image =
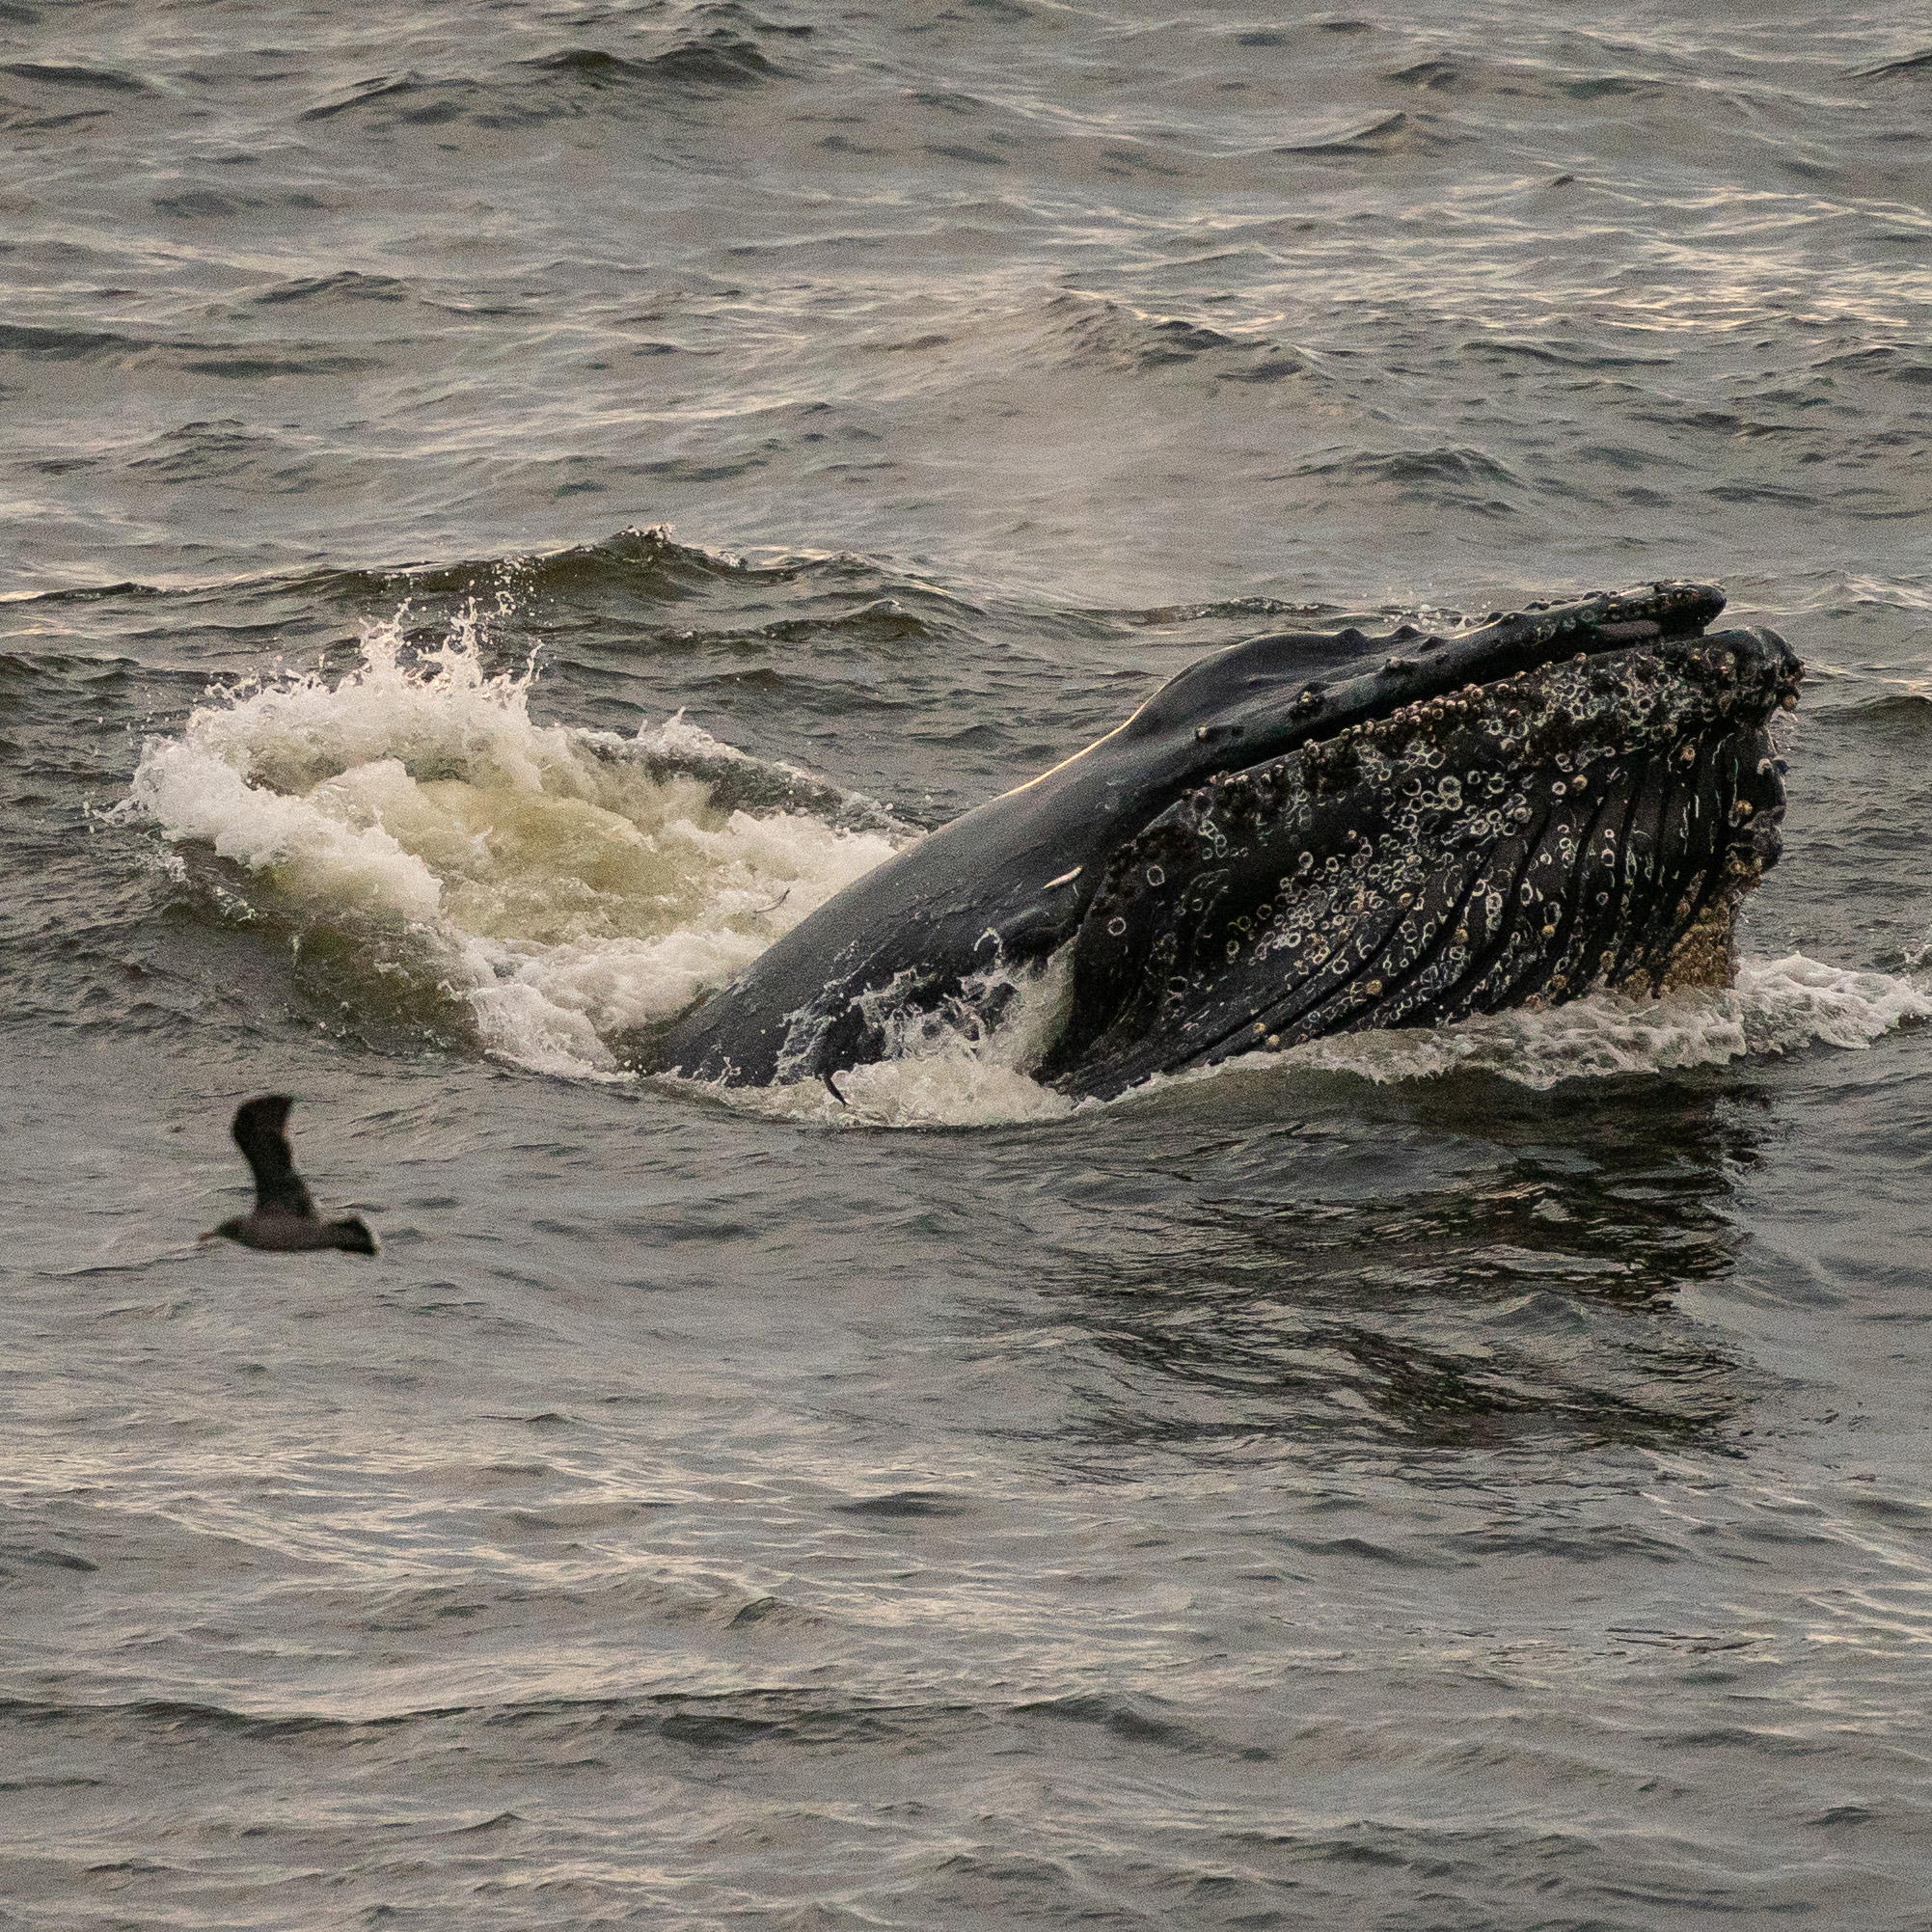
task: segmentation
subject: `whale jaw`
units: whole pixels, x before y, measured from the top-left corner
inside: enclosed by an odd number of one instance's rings
[[[1115,853],[1075,938],[1070,1019],[1040,1073],[1072,1093],[1109,1096],[1151,1076],[1347,1031],[1446,1023],[1505,1007],[1553,1004],[1606,988],[1640,994],[1728,982],[1734,966],[1734,908],[1779,856],[1784,791],[1767,722],[1795,697],[1803,667],[1774,632],[1746,630],[1597,651],[1392,709],[1258,766],[1219,774],[1177,802]]]

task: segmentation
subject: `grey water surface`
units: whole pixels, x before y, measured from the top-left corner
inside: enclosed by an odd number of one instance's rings
[[[0,1927],[849,1927],[1920,1928],[1932,1925],[1932,1045],[1920,1027],[1932,723],[1932,7],[1253,4],[442,0],[371,9],[238,0],[0,4],[0,845],[5,1104],[0,1119]],[[1747,958],[1806,957],[1852,1020],[1703,1042],[1537,1087],[1495,1066],[1392,1079],[1317,1066],[1234,1071],[1066,1116],[911,1130],[771,1116],[660,1082],[544,1077],[492,1048],[449,988],[377,954],[352,912],[295,903],[267,864],[114,808],[211,690],[354,667],[371,620],[432,648],[474,599],[492,667],[536,663],[532,720],[623,734],[675,713],[753,759],[928,828],[1078,748],[1200,650],[1268,627],[1448,615],[1676,575],[1714,580],[1811,666],[1790,744],[1785,859],[1748,910]],[[293,1093],[295,1153],[326,1211],[367,1214],[383,1256],[266,1257],[193,1238],[247,1199],[228,1115],[259,1091]]]

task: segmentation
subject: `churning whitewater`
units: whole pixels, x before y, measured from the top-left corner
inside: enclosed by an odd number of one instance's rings
[[[178,734],[150,740],[117,817],[155,827],[176,868],[211,855],[240,870],[235,915],[286,927],[291,949],[331,939],[365,960],[397,1011],[432,1015],[492,1055],[542,1074],[625,1079],[664,1026],[725,983],[840,890],[917,841],[886,809],[789,767],[759,763],[675,717],[629,735],[536,722],[540,666],[486,669],[487,618],[470,603],[434,645],[409,643],[409,612],[363,625],[360,661],[331,681],[321,670],[273,672],[208,694]],[[1481,1015],[1447,1028],[1360,1033],[1291,1044],[1279,1063],[1388,1080],[1478,1067],[1536,1088],[1573,1076],[1678,1069],[1819,1042],[1856,1048],[1932,1007],[1913,983],[1792,957],[1743,962],[1732,989],[1688,986],[1653,999],[1602,990],[1559,1009]],[[1041,965],[991,966],[963,997],[930,1011],[877,1001],[884,1046],[875,1061],[845,1069],[831,1093],[813,1071],[733,1096],[758,1109],[846,1124],[966,1126],[1052,1117],[1081,1103],[1034,1077],[1066,1027],[1073,964],[1065,947]],[[1215,1064],[1266,1065],[1283,1043],[1256,1038],[1246,1054],[1238,1040]],[[1410,748],[1407,764],[1430,779],[1430,752]],[[1463,734],[1487,752],[1480,715]]]
[[[631,737],[533,723],[528,705],[534,668],[488,673],[481,663],[476,612],[465,612],[439,647],[418,656],[402,641],[406,614],[364,626],[361,664],[332,684],[313,671],[242,687],[196,708],[181,735],[148,746],[122,811],[153,820],[171,841],[202,847],[249,870],[293,936],[333,929],[378,952],[408,999],[442,999],[468,1014],[484,1049],[537,1071],[597,1077],[613,1072],[627,1033],[671,1017],[895,848],[890,831],[843,830],[802,809],[754,814],[718,803],[734,752],[676,718]]]

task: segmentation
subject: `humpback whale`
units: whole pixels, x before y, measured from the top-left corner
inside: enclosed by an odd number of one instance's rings
[[[1726,601],[1711,585],[1661,583],[1503,612],[1464,629],[1277,633],[1236,643],[1184,667],[1118,728],[1057,766],[922,838],[828,902],[668,1031],[653,1058],[657,1070],[735,1085],[823,1079],[883,1055],[927,1018],[976,1027],[996,1023],[1019,977],[1066,953],[1064,1008],[1035,1075],[1074,1095],[1110,1097],[1149,1077],[1361,1028],[1439,1025],[1510,1006],[1552,1005],[1605,988],[1639,996],[1731,979],[1736,904],[1779,857],[1784,792],[1768,724],[1795,703],[1804,667],[1782,637],[1761,627],[1710,631]]]

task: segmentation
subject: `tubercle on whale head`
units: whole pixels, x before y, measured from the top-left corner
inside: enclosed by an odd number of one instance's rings
[[[1277,751],[1301,737],[1323,735],[1354,718],[1386,707],[1396,691],[1418,696],[1469,682],[1486,683],[1545,662],[1554,650],[1608,651],[1648,640],[1698,635],[1722,612],[1726,599],[1713,585],[1662,581],[1643,589],[1617,593],[1597,592],[1571,602],[1532,604],[1522,612],[1497,612],[1466,630],[1429,634],[1407,623],[1378,639],[1354,627],[1328,634],[1282,633],[1248,639],[1203,659],[1172,679],[1107,739],[1144,740],[1191,720],[1198,743],[1236,731]],[[1301,666],[1310,645],[1326,646],[1336,660],[1325,675],[1310,677]],[[1391,642],[1403,648],[1377,664],[1370,660]],[[1215,717],[1203,721],[1196,707],[1214,702]]]
[[[1054,823],[1054,834],[1027,889],[1008,896],[1017,938],[1023,927],[1036,953],[1048,947],[1056,918],[1067,937],[1100,881],[1103,842],[1120,838],[1122,822],[1137,816],[1144,824],[1217,770],[1257,765],[1412,702],[1533,668],[1559,654],[1610,652],[1646,641],[1696,637],[1725,608],[1725,595],[1713,585],[1686,581],[1662,581],[1625,591],[1531,603],[1519,612],[1495,612],[1466,629],[1429,633],[1409,622],[1378,638],[1352,626],[1338,632],[1265,634],[1208,654],[1170,679],[1121,725],[1065,760],[943,830],[939,837],[1014,806]],[[1086,866],[1074,904],[1062,893],[1052,915],[1032,902],[1039,883],[1064,866],[1063,851]]]
[[[1584,668],[1583,684],[1598,697],[1669,678],[1705,695],[1724,713],[1756,701],[1763,712],[1794,708],[1805,668],[1776,633],[1754,629],[1626,646],[1609,653],[1576,653],[1568,667]],[[1550,703],[1546,674],[1560,667],[1545,664],[1530,671],[1418,698],[1370,720],[1343,726],[1331,739],[1310,741],[1304,748],[1320,754],[1327,747],[1374,738],[1392,748],[1459,720],[1487,713],[1491,730],[1505,737],[1521,725],[1524,762],[1545,761],[1575,749],[1583,715],[1574,701],[1566,706]],[[1750,676],[1741,675],[1742,660],[1752,660]],[[1646,711],[1655,700],[1631,699]]]

